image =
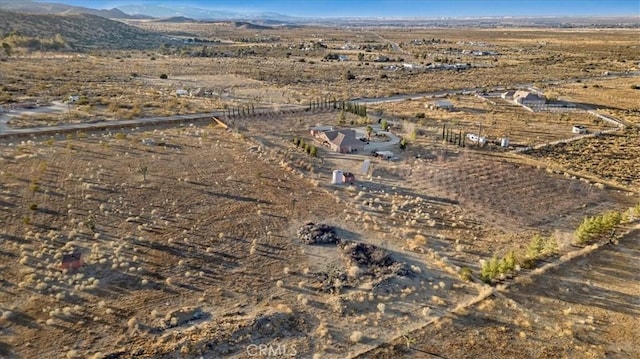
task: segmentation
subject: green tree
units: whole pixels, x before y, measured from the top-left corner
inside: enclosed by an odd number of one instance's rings
[[[369,125],[367,125],[366,128],[367,137],[369,140],[373,131],[373,128]]]
[[[312,145],[310,149],[310,155],[314,157],[317,157],[317,147],[314,145]]]
[[[535,234],[532,239],[526,251],[526,257],[529,259],[534,260],[538,259],[541,255],[543,251],[544,245],[544,241],[542,237],[538,234]]]
[[[340,112],[338,119],[338,123],[341,125],[344,125],[346,122],[346,114],[344,109],[343,108]]]
[[[382,119],[380,123],[381,129],[384,131],[386,131],[388,128],[389,127],[388,122],[386,119]]]
[[[503,257],[500,263],[500,267],[499,269],[500,273],[508,273],[514,270],[515,268],[516,262],[515,253],[511,250],[507,255]]]
[[[551,256],[557,254],[559,249],[558,246],[556,239],[552,237],[548,237],[544,242],[542,252],[544,255]]]

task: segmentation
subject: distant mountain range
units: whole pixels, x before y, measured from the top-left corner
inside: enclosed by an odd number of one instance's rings
[[[69,5],[61,3],[34,1],[30,0],[0,0],[0,10],[37,14],[87,14],[99,16],[112,19],[133,19],[166,18],[205,20],[256,20],[282,22],[291,22],[298,18],[271,12],[245,13],[229,11],[215,10],[211,10],[186,6],[171,7],[156,5],[126,5],[108,10]]]
[[[61,15],[76,14],[85,14],[94,15],[106,18],[133,19],[138,18],[144,18],[137,16],[132,16],[123,12],[116,8],[108,10],[100,9],[95,9],[64,4],[61,3],[37,2],[29,0],[0,0],[0,10],[10,11],[23,13]]]
[[[183,17],[198,20],[266,20],[285,22],[294,21],[299,18],[272,12],[266,12],[248,13],[219,10],[211,10],[194,7],[184,6],[173,7],[158,5],[125,5],[117,8],[130,16],[151,16],[157,18],[162,18]]]
[[[320,19],[316,18],[295,17],[272,12],[241,12],[205,9],[189,6],[143,5],[125,5],[108,10],[69,5],[61,3],[49,2],[45,0],[0,0],[0,10],[34,14],[62,15],[75,14],[89,14],[111,19],[154,19],[165,22],[228,21],[247,21],[262,25],[276,26],[283,25],[318,24],[349,25],[366,26],[364,25],[393,26],[425,25],[434,26],[483,26],[488,27],[501,25],[516,26],[576,26],[580,27],[605,26],[640,27],[640,22],[637,16],[599,17],[560,17],[554,16],[514,17],[442,18],[365,18],[355,17],[324,18]]]

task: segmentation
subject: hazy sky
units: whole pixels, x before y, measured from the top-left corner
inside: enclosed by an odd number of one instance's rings
[[[635,15],[640,17],[640,0],[473,0],[214,0],[210,1],[200,0],[171,1],[167,0],[46,0],[46,2],[57,2],[95,8],[111,8],[130,4],[143,5],[164,5],[173,7],[191,6],[214,10],[259,11],[272,11],[287,15],[329,17],[337,16],[398,17],[431,17],[502,16],[528,16],[551,15],[557,16],[572,15],[578,16],[591,15],[607,16],[612,15]]]

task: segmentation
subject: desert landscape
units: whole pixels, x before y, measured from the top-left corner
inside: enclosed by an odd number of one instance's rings
[[[497,20],[496,24],[459,20],[429,24],[386,20],[324,20],[222,19],[207,21],[183,17],[143,17],[112,10],[8,2],[0,7],[0,299],[0,358],[632,358],[640,356],[640,271],[640,69],[637,19],[584,23],[579,17],[570,27],[545,20]]]

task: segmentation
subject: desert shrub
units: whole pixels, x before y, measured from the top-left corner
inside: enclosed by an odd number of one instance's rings
[[[466,267],[463,267],[460,271],[460,278],[466,281],[470,281],[472,276],[472,272],[470,268]]]
[[[89,100],[87,96],[83,95],[81,96],[80,96],[76,102],[76,104],[80,106],[83,105],[87,105],[89,104]]]
[[[362,340],[363,336],[363,333],[359,331],[353,331],[350,336],[349,338],[352,343],[358,343]]]
[[[164,73],[159,76],[161,80],[162,79],[167,79],[168,77],[168,75]]]
[[[38,209],[38,205],[34,203],[33,203],[29,205],[29,209],[33,211],[34,211]]]
[[[601,215],[585,218],[575,232],[576,241],[580,244],[587,244],[592,242],[600,236],[614,230],[616,226],[620,224],[623,218],[622,213],[615,211],[610,211]]]
[[[399,143],[399,147],[401,150],[405,150],[407,146],[407,142],[408,143],[406,138],[401,138]]]

